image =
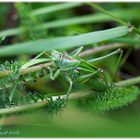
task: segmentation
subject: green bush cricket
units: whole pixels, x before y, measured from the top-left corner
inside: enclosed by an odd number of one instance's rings
[[[50,62],[53,62],[53,67],[55,68],[55,72],[54,73],[51,67],[48,67],[49,73],[50,73],[50,77],[52,80],[56,79],[56,78],[59,74],[63,72],[67,81],[69,84],[69,88],[67,92],[67,100],[68,98],[72,88],[73,84],[74,81],[80,84],[85,84],[89,85],[92,89],[99,91],[105,91],[105,90],[110,88],[110,86],[107,80],[103,70],[94,66],[93,63],[98,61],[103,60],[116,54],[120,54],[117,65],[117,68],[116,73],[117,73],[120,63],[122,56],[122,50],[120,49],[118,49],[107,55],[94,59],[92,59],[88,61],[86,61],[78,57],[79,53],[82,51],[83,47],[81,47],[79,48],[71,53],[72,54],[62,53],[61,52],[54,50],[52,51],[50,56],[48,57],[50,58],[40,58],[42,55],[46,53],[47,52],[44,52],[40,54],[32,60],[21,67],[24,68],[40,63],[52,61]]]

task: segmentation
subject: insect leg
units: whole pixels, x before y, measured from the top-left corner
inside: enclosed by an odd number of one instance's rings
[[[114,51],[111,53],[107,55],[94,59],[89,60],[88,62],[96,62],[102,60],[103,60],[114,55],[119,54],[119,56],[116,68],[115,73],[113,77],[113,82],[115,78],[120,67],[120,65],[122,58],[123,54],[123,50],[119,49],[116,49],[118,50]]]
[[[69,83],[69,88],[67,92],[67,96],[66,99],[68,102],[68,98],[72,88],[73,83],[72,79],[68,76],[66,76],[66,78]]]
[[[90,79],[88,78],[90,78],[98,73],[100,73],[98,72],[102,70],[101,69],[97,69],[97,70],[89,74],[81,75],[83,76],[78,77],[78,81],[81,81],[81,83],[84,83]]]
[[[24,69],[34,65],[39,64],[46,62],[50,62],[52,60],[49,58],[39,58],[41,55],[46,54],[47,55],[45,51],[41,53],[34,58],[32,59],[28,62],[22,65],[21,69]]]
[[[121,63],[121,62],[123,55],[123,50],[121,50],[119,56],[117,63],[117,64],[114,76],[113,77],[113,81],[114,81],[119,70]]]
[[[47,55],[46,51],[44,51],[42,52],[32,59],[37,59],[43,55],[45,55],[43,54]]]
[[[110,86],[108,82],[107,78],[103,69],[99,69],[101,70],[99,71],[102,75],[106,85],[107,89],[110,89]]]
[[[110,86],[111,87],[108,81],[104,72],[104,70],[99,68],[96,72],[95,76],[92,83],[96,84],[92,86],[95,87],[93,88],[100,90],[101,91],[102,90],[103,91],[107,89],[108,90],[110,90]],[[101,75],[103,79],[103,81],[100,79],[99,78]],[[98,74],[98,78],[97,76]],[[94,76],[94,75],[93,74],[93,76]],[[96,80],[96,78],[97,78],[97,79]]]
[[[60,69],[57,69],[53,74],[53,70],[49,67],[48,68],[50,75],[50,79],[54,80],[54,79],[58,78],[57,77],[60,73]]]
[[[81,47],[73,51],[70,55],[74,56],[78,56],[81,51],[82,51],[83,47],[82,45]]]
[[[105,55],[101,57],[96,58],[88,60],[88,62],[90,62],[91,63],[100,61],[110,57],[120,53],[121,55],[122,51],[121,49],[118,49],[114,51],[107,55]]]
[[[83,75],[79,77],[78,78],[78,82],[82,84],[86,84],[86,83],[93,88],[100,91],[103,91],[107,89],[110,89],[110,86],[108,82],[105,74],[103,70],[99,68],[97,68],[97,70],[91,73]],[[100,78],[99,80],[100,76],[102,76],[103,80],[103,82]]]

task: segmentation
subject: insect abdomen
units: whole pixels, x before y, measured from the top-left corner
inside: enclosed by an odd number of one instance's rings
[[[96,78],[92,78],[85,83],[93,89],[99,91],[105,91],[107,88],[107,86],[105,82],[95,77]]]

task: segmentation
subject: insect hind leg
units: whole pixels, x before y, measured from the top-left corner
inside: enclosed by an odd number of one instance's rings
[[[52,68],[48,67],[47,69],[49,70],[50,75],[50,79],[55,80],[58,76],[60,73],[60,69],[57,69],[53,74],[53,72]]]
[[[81,51],[83,50],[83,46],[81,46],[81,47],[77,49],[72,52],[71,53],[70,55],[74,56],[78,56]]]
[[[115,73],[113,77],[113,81],[115,81],[115,79],[120,68],[121,63],[123,55],[123,50],[120,49],[119,56],[117,63],[116,69]]]
[[[119,48],[120,49],[118,49],[107,55],[100,57],[99,57],[95,59],[88,60],[88,62],[93,63],[93,62],[97,62],[105,59],[115,55],[118,54],[119,54],[119,56],[116,68],[115,72],[113,76],[113,82],[115,79],[117,74],[120,67],[121,62],[123,55],[123,50]]]
[[[99,73],[101,73],[105,82],[105,84],[108,90],[110,90],[110,86],[111,87],[108,81],[104,71],[103,69],[100,69]]]
[[[69,83],[69,87],[67,92],[66,101],[68,101],[69,96],[72,89],[73,83],[72,79],[68,76],[66,78]]]
[[[37,59],[41,57],[43,55],[49,56],[48,55],[46,51],[44,51],[42,52],[32,59]]]

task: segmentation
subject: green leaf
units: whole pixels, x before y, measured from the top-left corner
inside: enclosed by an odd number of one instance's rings
[[[97,4],[95,3],[86,3],[95,9],[109,16],[110,17],[115,21],[125,26],[127,26],[128,23],[124,21],[120,18],[116,16],[109,11],[108,11]]]
[[[127,105],[137,99],[137,98],[140,93],[140,89],[138,87],[134,86],[131,86],[127,87],[113,87],[109,90],[101,93],[97,93],[96,95],[88,97],[79,101],[80,105],[80,106],[89,111],[98,113],[102,113],[107,111],[112,110],[119,108],[120,108]]]
[[[140,40],[138,39],[127,37],[123,38],[118,38],[110,40],[109,42],[113,42],[126,43],[134,45],[139,45],[140,44]]]
[[[6,37],[19,34],[24,32],[24,29],[22,28],[11,28],[13,29],[3,30],[5,31],[0,31],[0,37],[4,37],[2,36]]]
[[[35,30],[40,32],[40,30],[55,28],[59,28],[61,27],[73,25],[80,24],[95,23],[99,23],[104,22],[111,21],[111,19],[108,15],[102,14],[96,13],[98,14],[93,14],[85,16],[76,17],[64,19],[54,21],[50,21],[46,23],[41,24],[35,27],[33,27],[34,29]],[[138,19],[139,21],[139,15],[136,13],[139,13],[140,11],[139,9],[128,9],[130,10],[124,9],[126,10],[117,10],[111,11],[111,13],[120,18],[124,20],[131,21],[129,20],[134,20]],[[6,37],[8,36],[22,34],[25,30],[24,28],[20,27],[16,28],[14,28],[6,30],[0,31],[0,37],[6,36]],[[125,14],[122,13],[126,12],[125,13]]]
[[[24,69],[29,67],[40,63],[49,62],[50,60],[51,59],[43,58],[39,58],[37,59],[33,59],[27,63],[22,66],[21,69]]]
[[[115,38],[125,35],[129,32],[129,29],[127,27],[123,26],[119,27],[118,27],[110,29],[100,31],[92,32],[80,35],[64,37],[59,37],[51,39],[42,39],[34,41],[24,42],[26,43],[20,43],[12,45],[5,46],[1,47],[0,52],[0,56],[18,55],[25,54],[33,54],[38,53],[44,51],[50,51],[54,49],[68,49],[76,47],[83,45],[87,45],[95,43],[97,43]]]
[[[82,5],[82,3],[63,3],[61,4],[56,4],[51,6],[47,6],[33,10],[30,14],[32,16],[40,16],[41,15],[50,13],[62,10],[70,8],[72,8]]]
[[[97,14],[93,14],[84,16],[76,17],[64,19],[53,21],[41,24],[35,27],[35,30],[40,30],[38,31],[45,29],[55,28],[67,26],[71,25],[80,24],[94,23],[98,23],[110,21],[113,19],[107,15],[98,13]],[[124,9],[126,10],[117,10],[111,11],[112,13],[113,14],[117,16],[122,19],[126,20],[139,19],[138,14],[136,13],[140,12],[140,10],[134,9],[128,10]],[[125,11],[125,15],[123,14]]]

